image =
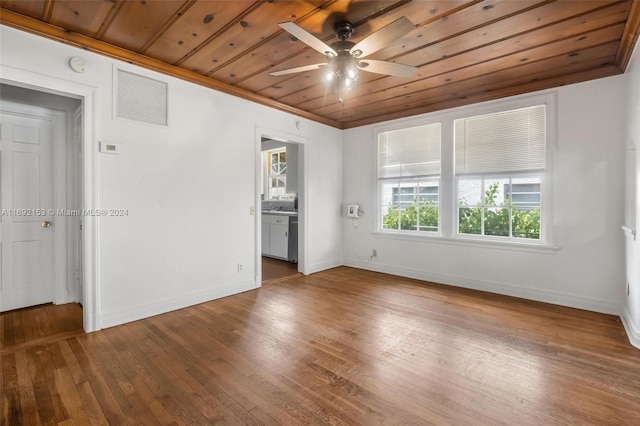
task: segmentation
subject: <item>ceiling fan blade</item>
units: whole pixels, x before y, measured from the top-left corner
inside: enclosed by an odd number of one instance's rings
[[[279,24],[280,27],[291,34],[299,40],[321,53],[326,55],[328,54],[337,55],[336,51],[321,40],[292,22],[284,22]]]
[[[350,51],[355,57],[363,58],[375,52],[392,44],[406,34],[415,29],[415,25],[406,17],[402,17],[383,27],[365,38],[352,47]]]
[[[361,70],[374,73],[396,76],[403,77],[411,77],[417,72],[418,68],[413,66],[378,60],[363,60],[359,62],[358,67]]]
[[[284,75],[301,72],[314,70],[322,68],[328,65],[327,63],[321,63],[309,65],[277,71],[272,72],[268,73],[272,76],[279,76]]]

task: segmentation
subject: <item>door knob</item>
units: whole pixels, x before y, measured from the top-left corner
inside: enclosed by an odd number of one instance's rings
[[[49,221],[43,221],[41,224],[42,227],[44,228],[48,228],[52,226],[52,223]]]

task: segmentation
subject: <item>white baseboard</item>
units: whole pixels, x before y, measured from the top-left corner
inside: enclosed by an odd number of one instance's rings
[[[99,328],[106,328],[142,319],[194,305],[254,289],[256,288],[255,281],[251,280],[222,286],[209,290],[184,295],[173,298],[168,298],[163,300],[155,301],[149,304],[140,305],[109,313],[101,313],[99,324]]]
[[[483,291],[559,305],[614,315],[620,315],[621,307],[618,303],[588,298],[582,296],[544,290],[515,286],[510,284],[474,279],[468,277],[431,273],[426,271],[377,263],[370,263],[352,259],[345,259],[344,265],[356,268],[385,273],[442,284]]]
[[[640,329],[635,327],[627,309],[625,308],[620,316],[622,323],[627,334],[629,340],[632,345],[640,350]]]
[[[311,265],[307,265],[305,272],[306,275],[312,274],[318,272],[338,267],[343,265],[342,260],[338,259],[334,259],[327,261]]]

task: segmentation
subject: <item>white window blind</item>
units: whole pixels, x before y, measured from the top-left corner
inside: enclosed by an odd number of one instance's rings
[[[454,120],[455,137],[455,159],[456,175],[504,172],[511,172],[544,170],[545,166],[546,126],[546,109],[545,104],[532,107]]]
[[[392,178],[406,178],[440,175],[440,151],[441,129],[440,122],[423,126],[386,132],[379,135],[378,164],[378,175],[379,179]]]
[[[117,104],[116,116],[120,118],[124,118],[151,124],[162,125],[167,125],[167,117],[168,87],[166,83],[118,69]]]

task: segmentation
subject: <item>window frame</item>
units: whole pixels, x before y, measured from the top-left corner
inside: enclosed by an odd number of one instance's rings
[[[277,173],[273,173],[273,168],[272,157],[275,153],[278,157],[278,164],[282,164],[280,160],[280,154],[285,153],[286,155],[286,147],[282,147],[278,148],[274,148],[270,150],[262,151],[266,158],[265,165],[266,170],[265,195],[265,200],[279,200],[285,198],[287,194],[286,189],[286,168],[287,160],[284,161],[285,166],[285,170]],[[279,188],[284,188],[284,194],[275,198],[271,198],[271,189],[276,188],[277,193]],[[280,179],[284,181],[284,186],[277,186],[275,187],[271,185],[272,179]]]
[[[428,176],[405,178],[394,178],[378,179],[378,194],[381,194],[382,188],[385,184],[392,184],[413,183],[412,188],[417,188],[421,183],[430,182],[436,182],[438,189],[438,201],[435,206],[438,210],[438,231],[419,230],[420,226],[419,221],[416,229],[406,230],[408,229],[400,229],[401,223],[399,219],[399,228],[393,229],[383,227],[382,222],[384,217],[383,212],[383,206],[379,205],[379,219],[381,227],[379,228],[384,232],[393,232],[401,234],[430,235],[441,235],[441,222],[442,214],[440,206],[440,184],[441,180],[440,176],[432,175],[433,176]],[[398,201],[399,206],[397,207],[401,212],[402,208],[402,200]]]
[[[545,178],[544,171],[534,172],[491,173],[455,176],[454,181],[454,185],[456,205],[455,213],[454,233],[457,238],[463,238],[476,239],[482,241],[509,242],[516,242],[526,244],[534,244],[542,242],[544,230],[542,221],[546,215],[546,209],[543,210],[543,195],[545,191],[544,182]],[[536,239],[531,239],[516,237],[512,235],[506,236],[487,235],[485,234],[460,233],[459,220],[459,211],[461,206],[459,202],[460,197],[459,190],[459,182],[462,180],[479,180],[483,181],[500,180],[510,180],[520,178],[538,178],[540,181],[540,205],[532,207],[540,210],[540,238]],[[487,208],[508,208],[510,221],[509,228],[509,233],[512,234],[512,210],[526,208],[526,205],[508,205],[506,202],[500,205],[490,206],[481,201],[481,205],[474,205],[468,204],[467,207],[472,208],[477,207],[481,208],[481,228],[484,232],[484,213]],[[486,187],[482,184],[480,196],[483,200]]]
[[[557,147],[557,91],[549,91],[532,95],[523,95],[508,99],[501,99],[424,115],[418,118],[407,119],[376,126],[372,129],[373,149],[373,210],[375,214],[372,233],[376,237],[411,241],[422,240],[439,243],[514,250],[520,250],[544,253],[554,253],[559,249],[555,244],[556,232],[554,220],[556,216],[554,198],[554,163]],[[458,233],[458,179],[472,176],[455,176],[454,120],[458,119],[525,108],[543,104],[546,105],[546,130],[545,168],[540,174],[541,208],[540,239],[471,235]],[[439,232],[433,232],[390,230],[382,228],[381,181],[378,176],[379,134],[386,132],[437,123],[441,123],[441,169],[439,187]],[[534,175],[538,172],[513,172],[504,175]],[[491,176],[500,175],[492,172]]]
[[[392,235],[407,236],[420,238],[425,236],[438,237],[442,236],[442,222],[443,218],[442,211],[442,150],[443,146],[442,141],[442,134],[443,123],[435,116],[432,120],[425,120],[421,119],[405,121],[403,125],[392,125],[378,128],[381,130],[374,131],[374,154],[373,163],[375,179],[374,180],[374,198],[376,205],[373,211],[376,212],[376,221],[374,234],[379,233]],[[433,174],[421,176],[382,178],[378,176],[379,170],[378,158],[379,156],[379,135],[383,133],[408,129],[418,127],[433,125],[439,123],[441,132],[440,151],[440,175]],[[383,228],[383,211],[381,191],[382,187],[385,183],[416,182],[416,184],[428,181],[438,181],[438,231],[433,231],[407,230]]]

